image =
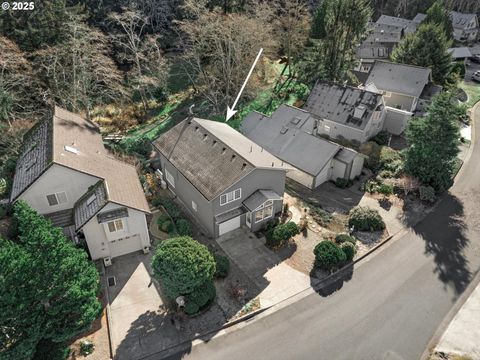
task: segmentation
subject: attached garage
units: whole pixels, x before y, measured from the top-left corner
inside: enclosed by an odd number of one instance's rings
[[[238,228],[241,226],[241,216],[238,216],[219,224],[219,231],[218,235],[220,236],[222,235]]]
[[[109,241],[110,255],[112,258],[124,255],[132,252],[141,250],[142,248],[141,238],[138,234],[134,235]]]

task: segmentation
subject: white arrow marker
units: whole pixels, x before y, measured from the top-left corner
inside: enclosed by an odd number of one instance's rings
[[[230,121],[228,120],[237,113],[237,109],[236,111],[235,108],[238,102],[247,83],[249,79],[252,74],[255,67],[263,51],[263,48],[261,48],[249,72],[231,108],[227,104],[227,110],[226,121]]]

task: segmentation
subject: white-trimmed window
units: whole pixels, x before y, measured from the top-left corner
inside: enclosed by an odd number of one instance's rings
[[[122,231],[124,230],[124,226],[123,221],[122,219],[117,219],[107,222],[107,227],[109,232],[112,233]]]
[[[239,199],[241,198],[241,188],[235,190],[221,195],[220,198],[220,205],[224,205]]]
[[[66,203],[68,201],[67,196],[65,192],[60,192],[56,193],[47,195],[46,196],[49,206],[53,206]]]
[[[384,96],[387,97],[391,97],[392,95],[392,93],[388,91],[385,91]]]
[[[271,200],[267,200],[260,206],[255,210],[255,223],[257,223],[269,218],[273,216],[273,201]]]
[[[175,188],[175,180],[172,174],[165,168],[165,176],[166,180],[171,186]]]
[[[330,126],[326,125],[324,125],[324,129],[326,133],[330,133]]]
[[[196,212],[197,212],[197,205],[193,200],[191,204],[193,210]]]

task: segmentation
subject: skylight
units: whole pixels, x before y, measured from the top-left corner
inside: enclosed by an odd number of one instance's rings
[[[81,152],[79,150],[73,147],[65,145],[64,148],[67,151],[71,153],[73,153],[77,155]]]

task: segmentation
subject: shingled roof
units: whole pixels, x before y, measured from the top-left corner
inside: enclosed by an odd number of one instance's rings
[[[463,13],[454,11],[450,11],[449,16],[451,20],[453,28],[460,29],[465,29],[467,25],[468,24],[474,19],[477,17],[476,14],[472,13]]]
[[[49,121],[43,121],[30,130],[24,137],[21,153],[17,161],[14,181],[12,186],[11,197],[12,200],[16,199],[23,192],[46,171],[51,164],[52,160],[52,123]]]
[[[305,109],[317,117],[335,122],[340,124],[358,129],[364,129],[366,125],[369,121],[373,113],[381,101],[383,95],[376,93],[350,86],[318,81],[315,85],[305,105]]]
[[[365,85],[372,83],[380,90],[392,92],[417,97],[419,97],[423,91],[425,86],[430,82],[431,76],[431,68],[422,67],[404,64],[393,63],[385,61],[380,61],[376,60],[365,83]]]
[[[191,118],[183,121],[168,131],[153,142],[154,147],[175,166],[190,183],[209,201],[220,195],[226,189],[238,181],[256,168],[270,168],[289,170],[288,166],[265,150],[226,124],[197,118]]]
[[[108,189],[108,200],[140,211],[149,212],[149,208],[135,168],[116,159],[108,153],[104,146],[98,127],[94,124],[78,115],[55,106],[52,116],[36,126],[25,138],[23,150],[17,165],[11,200],[14,201],[54,163],[94,176],[103,181]],[[33,166],[28,170],[33,158],[37,159]]]
[[[385,15],[381,15],[377,21],[376,20],[376,24],[382,24],[386,25],[402,27],[405,31],[407,33],[411,33],[415,32],[419,24],[415,21],[397,17]]]
[[[314,176],[318,175],[330,161],[342,148],[341,146],[312,134],[315,121],[311,114],[304,110],[283,104],[270,116],[253,111],[243,120],[241,127],[246,136],[253,141],[266,149],[276,156],[294,167]]]
[[[74,221],[76,230],[78,230],[82,227],[105,206],[108,202],[108,191],[105,185],[104,181],[101,180],[92,187],[75,203],[74,208]]]

